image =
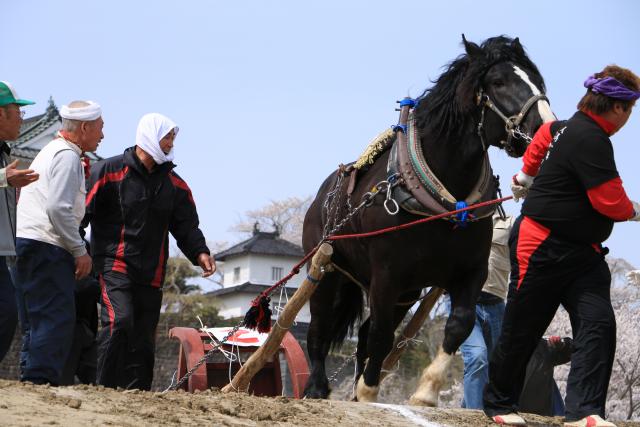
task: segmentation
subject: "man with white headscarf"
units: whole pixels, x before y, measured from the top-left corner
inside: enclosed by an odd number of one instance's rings
[[[23,335],[23,345],[21,353],[21,380],[40,384],[49,383],[55,385],[59,384],[66,359],[73,339],[75,318],[74,295],[76,279],[82,279],[90,273],[92,262],[78,229],[85,212],[85,178],[81,157],[83,153],[95,151],[103,136],[103,124],[101,107],[97,103],[90,101],[75,101],[61,108],[62,128],[54,139],[41,150],[30,166],[41,178],[34,183],[22,189],[17,209],[16,265],[14,271],[19,318]]]
[[[155,353],[155,335],[162,299],[162,290],[168,255],[168,232],[174,236],[180,249],[193,264],[202,267],[204,278],[213,274],[216,267],[199,226],[199,221],[194,200],[188,185],[173,170],[173,142],[179,129],[174,122],[161,114],[154,113],[143,116],[138,125],[135,146],[126,149],[123,154],[96,163],[92,168],[86,203],[86,214],[83,224],[91,224],[91,245],[94,256],[94,264],[102,289],[102,328],[99,339],[97,383],[109,387],[135,388],[149,390],[152,382]]]

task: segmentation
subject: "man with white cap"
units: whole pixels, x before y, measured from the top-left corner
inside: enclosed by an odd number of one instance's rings
[[[22,190],[17,211],[16,265],[14,271],[19,316],[23,335],[23,345],[20,357],[21,380],[42,383],[58,384],[72,343],[75,319],[74,292],[76,280],[85,277],[91,270],[92,262],[79,231],[80,224],[85,212],[85,178],[81,157],[84,152],[94,152],[103,137],[103,124],[101,108],[97,103],[90,101],[75,101],[61,108],[62,128],[55,139],[42,148],[30,167],[41,176],[38,182]]]
[[[17,170],[18,161],[10,162],[10,148],[7,142],[18,138],[22,121],[22,115],[21,106],[34,104],[34,102],[19,98],[15,91],[9,83],[0,80],[0,362],[3,359],[10,347],[15,332],[17,321],[17,312],[14,288],[7,266],[7,261],[12,260],[15,255],[16,188],[22,187],[38,180],[38,175],[31,170]]]
[[[201,230],[194,200],[188,185],[173,170],[173,144],[178,128],[174,122],[160,114],[153,113],[143,116],[139,123],[136,136],[136,146],[127,148],[123,154],[97,162],[93,167],[89,181],[84,224],[91,223],[91,246],[94,256],[94,264],[102,289],[102,329],[99,336],[97,383],[109,387],[135,388],[149,390],[152,383],[155,352],[155,336],[162,299],[162,290],[168,255],[168,232],[174,236],[180,249],[193,264],[200,266],[204,278],[214,273],[215,266]]]

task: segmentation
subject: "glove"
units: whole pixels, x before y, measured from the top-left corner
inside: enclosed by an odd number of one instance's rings
[[[640,203],[633,201],[632,202],[634,210],[634,215],[628,220],[633,221],[640,221]]]
[[[518,174],[514,175],[512,180],[511,187],[512,192],[514,201],[518,202],[520,199],[524,199],[527,196],[528,190],[531,185],[533,181],[533,177],[530,176],[519,170]]]

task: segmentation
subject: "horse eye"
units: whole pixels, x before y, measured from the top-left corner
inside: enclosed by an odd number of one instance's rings
[[[504,85],[504,81],[502,80],[495,80],[493,83],[494,86],[499,87],[503,87]]]

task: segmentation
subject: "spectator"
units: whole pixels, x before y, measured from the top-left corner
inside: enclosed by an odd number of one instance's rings
[[[75,320],[74,293],[76,282],[89,274],[92,263],[79,232],[79,227],[85,211],[85,181],[81,158],[82,152],[94,152],[103,137],[103,123],[100,105],[90,101],[75,101],[61,108],[62,128],[54,140],[49,143],[38,153],[31,166],[40,176],[40,180],[22,190],[17,211],[17,237],[16,246],[17,258],[14,273],[19,315],[23,337],[23,344],[20,356],[21,380],[56,385],[62,381],[63,368],[72,344]]]
[[[571,358],[572,346],[572,339],[567,337],[552,336],[547,339],[541,339],[528,363],[519,402],[519,408],[521,412],[532,413],[547,416],[563,416],[565,411],[563,399],[554,379],[554,367],[569,362]]]
[[[13,262],[15,254],[16,204],[16,189],[32,183],[38,179],[38,174],[30,170],[17,170],[17,161],[10,163],[10,147],[6,141],[16,140],[19,136],[23,113],[20,109],[21,106],[34,104],[32,101],[20,99],[10,84],[0,80],[0,362],[3,359],[10,347],[17,326],[17,310],[14,286],[8,268],[8,262]]]

